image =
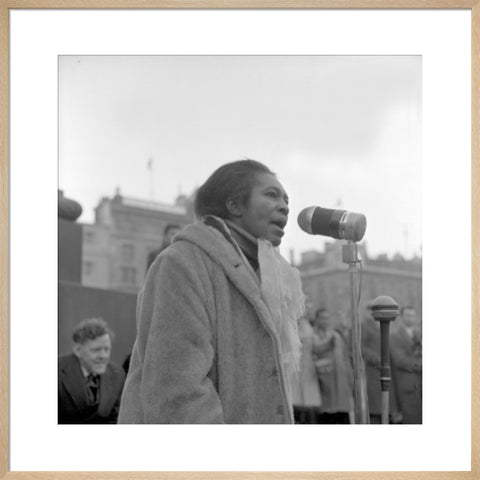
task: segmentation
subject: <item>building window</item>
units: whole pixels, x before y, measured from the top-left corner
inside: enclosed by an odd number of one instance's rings
[[[121,281],[123,284],[134,285],[136,284],[136,267],[122,266],[121,269]]]
[[[85,261],[83,264],[84,270],[85,275],[90,276],[88,275],[92,275],[94,266],[93,262],[89,261]]]
[[[134,257],[134,246],[131,244],[123,244],[122,247],[122,256],[123,260],[129,262],[129,261],[133,261]]]

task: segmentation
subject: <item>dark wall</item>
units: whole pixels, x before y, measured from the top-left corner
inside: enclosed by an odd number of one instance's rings
[[[60,218],[58,220],[58,270],[59,280],[64,280],[81,283],[82,251],[82,226],[76,223]]]
[[[111,360],[121,365],[132,348],[136,333],[135,311],[137,294],[132,294],[83,286],[77,283],[60,281],[58,288],[58,355],[71,352],[72,348],[71,336],[73,327],[83,319],[91,317],[100,317],[104,319],[115,334],[115,338],[113,342]]]

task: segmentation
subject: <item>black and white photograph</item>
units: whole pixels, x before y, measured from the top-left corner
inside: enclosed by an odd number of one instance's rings
[[[478,7],[456,8],[446,2],[384,7],[376,3],[269,4],[213,1],[197,6],[184,0],[133,5],[93,1],[70,6],[56,0],[30,8],[27,2],[2,7],[3,110],[8,123],[1,136],[6,162],[1,162],[3,257],[2,322],[0,376],[0,475],[93,479],[170,478],[215,479],[274,478],[431,478],[479,476],[475,440],[478,436],[477,326],[478,200]]]
[[[359,424],[422,425],[422,395],[422,55],[58,55],[58,424],[293,424]]]

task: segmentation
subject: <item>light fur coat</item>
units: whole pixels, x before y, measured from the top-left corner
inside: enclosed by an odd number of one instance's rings
[[[289,401],[286,374],[281,364],[280,341],[275,331],[274,320],[262,296],[258,278],[227,231],[222,233],[216,228],[199,223],[188,226],[175,237],[175,241],[155,261],[148,272],[145,284],[139,295],[137,310],[137,334],[120,408],[119,423],[192,424],[226,423],[231,424],[272,424],[293,423],[292,407]]]

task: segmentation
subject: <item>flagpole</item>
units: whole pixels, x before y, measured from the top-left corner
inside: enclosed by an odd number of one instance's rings
[[[153,202],[154,198],[154,184],[153,165],[153,158],[151,157],[149,157],[147,164],[147,169],[149,170],[150,176],[149,174],[150,180],[150,197]]]

